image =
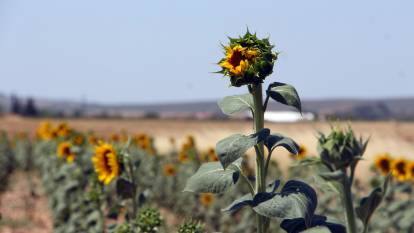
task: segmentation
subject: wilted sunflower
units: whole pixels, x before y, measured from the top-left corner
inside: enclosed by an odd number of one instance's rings
[[[201,204],[205,207],[208,207],[212,205],[215,200],[215,198],[213,194],[211,193],[203,193],[201,194],[200,195],[199,200]]]
[[[66,160],[68,163],[72,163],[74,161],[75,157],[75,153],[73,153],[72,148],[72,144],[69,142],[63,142],[58,145],[57,152],[58,157],[66,159]]]
[[[163,168],[164,174],[164,175],[169,177],[174,176],[175,176],[177,172],[176,167],[172,164],[166,164],[166,166],[165,164]]]
[[[401,158],[393,161],[391,166],[392,174],[398,181],[405,181],[408,177],[408,168],[407,170],[408,165],[408,161],[402,158]]]
[[[218,72],[230,77],[231,83],[234,86],[241,86],[247,84],[261,83],[266,77],[272,73],[274,62],[277,58],[277,54],[272,52],[273,45],[270,44],[268,39],[258,39],[256,34],[251,34],[248,30],[244,36],[237,38],[229,38],[230,42],[227,46],[223,46],[225,51],[225,58],[221,59],[218,64],[223,69]]]
[[[375,165],[376,169],[378,169],[381,173],[385,175],[389,174],[391,170],[392,160],[391,156],[387,153],[383,154],[381,154],[376,156],[375,161]]]
[[[95,153],[92,159],[93,164],[95,169],[95,171],[98,175],[98,179],[106,185],[107,185],[115,178],[119,175],[120,171],[120,165],[118,160],[116,151],[111,144],[105,143],[101,143],[95,147]]]

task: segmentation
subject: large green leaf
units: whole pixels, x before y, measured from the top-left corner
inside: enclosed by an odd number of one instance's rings
[[[302,233],[332,233],[327,227],[323,226],[316,226],[318,227],[314,227],[301,232]]]
[[[118,178],[116,184],[116,191],[118,196],[124,199],[132,198],[134,197],[135,189],[134,184],[128,180],[127,180],[123,178]]]
[[[253,207],[253,210],[260,215],[272,218],[297,218],[305,216],[307,211],[308,201],[307,197],[300,193],[291,194],[286,196],[280,195],[276,195],[269,200],[258,204],[257,206]]]
[[[268,136],[265,141],[265,144],[269,151],[273,151],[276,148],[281,146],[282,147],[283,147],[291,153],[294,154],[298,154],[299,150],[299,145],[292,139],[288,137],[286,137],[280,134],[273,134],[269,136]]]
[[[293,180],[289,180],[283,187],[280,193],[275,193],[278,183],[275,183],[273,190],[257,194],[253,197],[248,194],[236,200],[228,207],[224,211],[234,212],[246,206],[251,206],[254,211],[260,215],[271,218],[303,218],[307,221],[309,221],[313,215],[317,205],[317,197],[315,192],[312,187],[301,181]]]
[[[270,129],[263,129],[257,133],[247,136],[239,134],[232,135],[219,141],[216,146],[216,152],[219,159],[223,167],[225,168],[238,159],[244,155],[248,149],[265,140],[270,133]]]
[[[211,162],[202,164],[195,174],[187,181],[184,191],[200,193],[222,193],[227,190],[237,182],[240,174],[240,170],[242,159],[240,159],[232,163],[226,171],[219,162]]]
[[[293,86],[283,83],[277,82],[273,82],[275,83],[270,84],[267,90],[267,95],[268,95],[273,99],[283,104],[294,107],[300,112],[302,112],[301,103],[299,96],[296,90]]]
[[[360,204],[356,209],[355,211],[358,217],[363,223],[366,228],[374,212],[378,207],[382,201],[387,191],[388,184],[390,177],[388,175],[384,181],[383,186],[382,188],[379,187],[374,189],[370,194],[370,195],[361,199]]]
[[[245,94],[241,95],[227,96],[218,102],[218,105],[224,114],[230,115],[248,110],[249,108],[252,112],[253,110],[253,96],[250,94]]]

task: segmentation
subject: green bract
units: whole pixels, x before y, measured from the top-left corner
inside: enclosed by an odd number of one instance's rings
[[[362,156],[365,150],[368,141],[365,141],[361,138],[357,139],[351,129],[344,131],[339,129],[335,129],[327,136],[320,134],[320,138],[318,140],[318,150],[321,158],[324,163],[331,168],[335,170],[345,168],[357,162]]]

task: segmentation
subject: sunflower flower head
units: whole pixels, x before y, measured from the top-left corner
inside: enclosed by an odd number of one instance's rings
[[[75,154],[72,149],[72,144],[69,142],[62,142],[58,145],[57,152],[58,157],[66,159],[66,160],[68,163],[72,163],[73,162],[75,158]]]
[[[292,154],[291,152],[290,157],[291,158],[295,160],[301,160],[305,158],[308,154],[308,150],[306,146],[302,144],[298,146],[300,147],[299,148],[297,156],[296,154]]]
[[[398,159],[396,159],[392,162],[391,166],[391,170],[392,174],[397,180],[402,182],[403,181],[407,180],[409,178],[408,167],[408,162],[406,159],[402,158]]]
[[[53,128],[50,122],[48,121],[42,121],[37,129],[36,134],[37,138],[41,139],[42,140],[48,140],[53,139]]]
[[[95,152],[92,158],[92,162],[94,166],[95,171],[98,176],[98,180],[106,185],[107,185],[115,178],[120,174],[120,165],[118,160],[117,153],[114,148],[111,144],[101,142],[95,148]]]
[[[187,152],[185,151],[181,151],[178,155],[178,161],[182,163],[186,163],[189,162],[190,158]]]
[[[256,34],[251,34],[248,30],[243,37],[235,38],[229,38],[230,41],[228,45],[223,46],[224,48],[225,57],[220,60],[218,64],[223,70],[217,72],[230,77],[231,85],[237,87],[248,84],[261,83],[269,75],[273,72],[274,63],[277,58],[277,53],[272,52],[273,45],[270,44],[268,38],[262,39],[257,38]]]
[[[199,202],[205,207],[209,207],[210,206],[214,203],[215,199],[214,195],[211,193],[201,193],[199,198]]]
[[[170,177],[175,176],[177,172],[176,167],[172,164],[166,164],[165,166],[164,164],[163,171],[165,176]]]
[[[64,123],[61,123],[57,126],[56,131],[57,135],[60,137],[65,137],[69,136],[70,132],[71,134],[71,129],[67,123],[63,122]]]
[[[382,174],[385,175],[389,174],[391,170],[392,160],[391,156],[387,153],[383,153],[385,154],[380,154],[376,156],[374,164],[375,164],[375,168]]]

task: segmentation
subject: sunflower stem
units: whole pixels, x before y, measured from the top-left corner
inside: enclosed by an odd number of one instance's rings
[[[253,116],[254,120],[254,129],[256,133],[257,133],[264,128],[264,109],[263,104],[262,83],[252,85],[251,92],[253,96],[254,104]],[[264,150],[264,146],[263,142],[261,142],[255,146],[256,156],[256,175],[255,192],[256,194],[260,192],[265,192],[265,167]],[[265,225],[266,217],[257,214],[257,233],[265,233],[266,231]]]
[[[343,177],[341,181],[342,191],[342,201],[346,211],[347,228],[347,232],[350,233],[356,233],[357,231],[355,219],[355,213],[354,209],[352,196],[350,179],[349,178],[346,174],[347,174],[345,168]]]

